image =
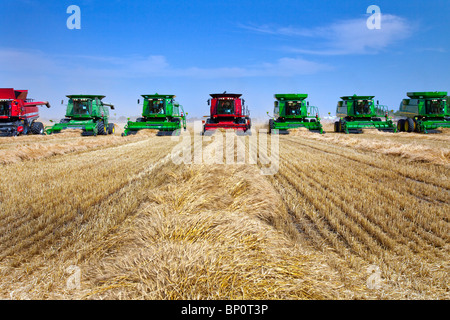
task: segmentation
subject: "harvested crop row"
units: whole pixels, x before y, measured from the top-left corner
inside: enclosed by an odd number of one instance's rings
[[[134,193],[135,189],[146,190],[149,182],[139,174],[147,171],[145,177],[149,176],[153,168],[166,158],[174,144],[168,138],[163,145],[160,140],[147,139],[113,147],[75,154],[69,154],[38,161],[28,161],[2,166],[3,172],[15,174],[3,174],[0,178],[0,270],[4,285],[1,291],[12,292],[23,282],[23,288],[32,281],[40,285],[38,292],[27,291],[26,295],[41,298],[47,297],[56,283],[60,284],[64,269],[91,255],[91,242],[102,238],[120,223],[139,206],[143,198],[148,196],[144,193]],[[23,188],[22,181],[31,181],[27,188]]]
[[[373,151],[389,155],[397,156],[415,161],[419,161],[450,166],[450,150],[448,147],[448,141],[447,136],[442,136],[438,139],[434,137],[430,137],[425,135],[401,133],[397,134],[387,133],[380,133],[374,134],[372,130],[368,133],[356,137],[342,134],[315,135],[309,132],[302,130],[293,130],[292,135],[306,138],[312,140],[317,140],[340,145],[368,151]],[[367,129],[365,132],[369,132]]]
[[[118,135],[110,136],[84,137],[80,137],[81,131],[77,130],[70,132],[65,132],[61,134],[48,136],[29,136],[10,138],[0,138],[0,165],[20,162],[22,161],[43,159],[58,155],[62,155],[77,152],[83,152],[94,149],[111,147],[145,139],[156,134],[156,133],[150,130],[146,132],[142,132],[138,135],[124,138]]]
[[[309,139],[309,134],[301,137],[282,137],[280,147],[281,163],[279,173],[270,179],[279,190],[302,235],[301,241],[323,251],[331,265],[341,272],[343,277],[355,270],[360,272],[361,276],[358,281],[362,284],[367,274],[363,271],[370,263],[380,267],[386,280],[385,289],[379,294],[389,296],[389,290],[398,290],[412,297],[445,297],[447,284],[444,276],[448,259],[448,213],[450,209],[449,198],[448,181],[441,178],[448,176],[448,169],[444,166],[433,166],[384,155],[364,152],[316,138]],[[427,276],[411,277],[398,281],[399,277],[404,277],[405,271],[411,274],[422,274]],[[405,177],[414,173],[419,175],[417,180]],[[327,248],[331,249],[333,254],[328,253]],[[355,282],[354,278],[346,283]]]

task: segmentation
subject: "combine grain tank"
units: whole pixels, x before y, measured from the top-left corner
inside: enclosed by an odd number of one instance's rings
[[[450,122],[449,97],[447,97],[447,92],[411,92],[406,95],[411,99],[404,99],[400,105],[398,116],[404,117],[397,122],[398,130],[404,132],[409,132],[428,133],[428,130],[440,128],[450,128]]]
[[[340,118],[339,122],[335,122],[335,132],[343,132],[347,134],[351,132],[359,132],[365,128],[375,128],[379,130],[386,131],[396,132],[397,128],[389,116],[389,112],[387,107],[374,102],[374,96],[360,96],[355,95],[351,96],[347,96],[341,97],[342,100],[338,102],[336,116]]]
[[[148,129],[154,129],[159,130],[159,135],[172,135],[174,131],[180,130],[183,127],[186,131],[186,115],[182,106],[174,100],[176,95],[160,95],[156,93],[155,95],[141,95],[144,99],[142,117],[137,119],[135,122],[129,120],[125,128],[123,135],[124,136],[131,134],[136,134],[139,130]],[[141,102],[138,99],[138,104]]]
[[[269,120],[269,127],[270,133],[277,132],[281,134],[289,134],[289,130],[303,127],[312,131],[316,131],[322,134],[324,132],[321,124],[317,107],[311,106],[306,102],[307,94],[276,94],[275,97],[274,114],[274,118]]]
[[[0,135],[17,136],[21,134],[25,135],[30,133],[35,134],[44,134],[44,125],[36,120],[39,118],[39,106],[45,105],[48,109],[51,105],[47,102],[35,102],[31,99],[27,99],[28,91],[26,90],[15,90],[11,88],[0,89]]]
[[[109,122],[109,108],[114,109],[114,105],[107,104],[102,101],[105,97],[100,95],[68,95],[69,100],[67,106],[65,118],[61,120],[59,124],[47,127],[45,130],[47,134],[59,133],[64,130],[69,129],[79,129],[83,131],[83,135],[95,135],[93,136],[112,134],[115,132],[115,125]]]

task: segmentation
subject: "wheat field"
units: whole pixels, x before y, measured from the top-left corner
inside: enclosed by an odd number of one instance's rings
[[[218,299],[342,300],[347,299],[449,299],[449,269],[450,155],[448,131],[428,135],[379,133],[368,129],[358,135],[327,134],[323,135],[298,130],[279,138],[279,169],[274,175],[262,175],[260,169],[265,165],[263,153],[256,164],[175,164],[170,155],[179,142],[169,137],[159,137],[150,131],[123,138],[119,131],[113,136],[81,137],[79,132],[67,132],[52,136],[0,138],[0,298],[17,300],[38,299],[147,299],[151,300]],[[246,151],[250,149],[255,140],[244,138]],[[206,151],[216,140],[202,141]],[[74,271],[78,271],[78,282],[73,287]],[[378,278],[375,287],[370,280],[375,274]]]

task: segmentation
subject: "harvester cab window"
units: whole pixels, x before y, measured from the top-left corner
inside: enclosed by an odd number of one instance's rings
[[[88,100],[72,100],[68,102],[70,103],[71,101],[73,104],[73,113],[77,115],[91,115],[92,101]]]
[[[9,116],[10,102],[6,101],[0,101],[0,116]]]
[[[148,109],[149,107],[149,113],[152,114],[165,114],[165,105],[164,100],[159,100],[149,100]]]
[[[427,100],[426,103],[426,114],[443,114],[444,112],[445,104],[445,100]]]
[[[218,104],[217,111],[218,114],[233,115],[235,110],[234,100],[219,100]]]
[[[370,109],[371,101],[370,104],[368,100],[359,100],[355,102],[355,114],[358,115],[366,115],[371,114],[371,110]]]
[[[288,101],[286,104],[286,115],[301,115],[301,102],[297,101]]]

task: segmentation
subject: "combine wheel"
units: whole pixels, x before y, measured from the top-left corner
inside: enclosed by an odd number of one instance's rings
[[[99,121],[97,124],[97,134],[100,135],[105,135],[107,134],[105,130],[104,122],[103,121]]]
[[[40,122],[33,122],[31,126],[31,132],[36,135],[40,135],[44,134],[44,125]]]
[[[108,134],[111,135],[115,133],[115,125],[112,123],[111,122],[108,126]]]
[[[410,118],[407,118],[404,124],[404,130],[407,132],[414,132],[415,130],[415,126],[416,128],[414,120]]]
[[[405,130],[405,119],[400,119],[397,124],[397,128],[398,132],[404,132]]]

